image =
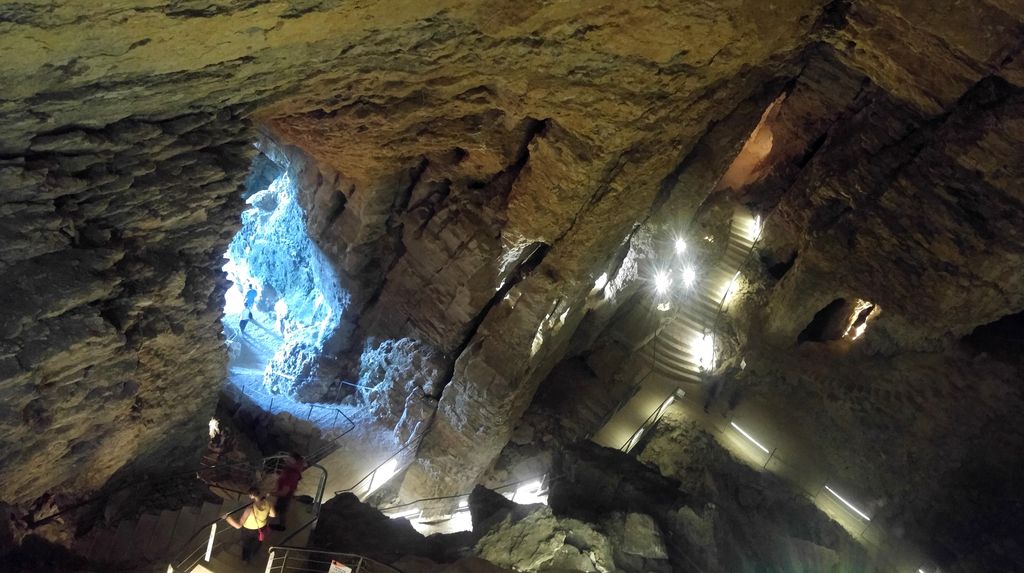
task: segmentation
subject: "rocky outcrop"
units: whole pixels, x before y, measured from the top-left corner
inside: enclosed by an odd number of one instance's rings
[[[615,570],[611,547],[607,538],[592,527],[577,520],[555,518],[547,508],[540,508],[514,523],[508,518],[500,523],[479,541],[475,550],[481,557],[501,566],[520,571],[540,571],[553,570],[588,571]]]
[[[679,479],[683,490],[692,496],[685,506],[675,506],[657,514],[662,528],[667,531],[673,556],[691,567],[695,565],[710,571],[727,571],[749,568],[768,571],[825,570],[841,566],[856,567],[866,571],[887,569],[887,565],[874,562],[860,545],[836,523],[815,508],[800,491],[780,478],[751,469],[734,459],[710,436],[702,431],[692,422],[670,413],[661,421],[640,455],[642,461],[655,465],[663,475]]]
[[[3,159],[4,208],[0,227],[6,239],[2,264],[2,391],[5,414],[0,421],[1,484],[10,502],[26,502],[48,491],[80,492],[98,488],[120,468],[195,464],[205,437],[204,415],[211,414],[225,361],[220,334],[220,259],[232,229],[237,226],[238,191],[252,153],[247,125],[227,111],[220,114],[196,114],[160,121],[123,120],[103,128],[71,130],[33,137],[21,156]]]
[[[368,348],[362,353],[359,383],[375,419],[393,430],[397,439],[402,443],[421,433],[433,417],[441,387],[447,374],[445,362],[429,347],[412,339],[382,341],[374,348]]]

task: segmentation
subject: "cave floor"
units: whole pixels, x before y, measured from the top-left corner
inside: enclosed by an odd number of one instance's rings
[[[303,403],[283,395],[271,393],[263,383],[264,371],[283,339],[274,328],[274,315],[253,309],[254,320],[249,323],[244,333],[238,329],[240,314],[226,314],[223,319],[225,334],[231,351],[228,372],[228,390],[244,395],[260,409],[277,417],[287,413],[300,420],[309,420],[322,432],[347,432],[336,441],[337,449],[318,462],[329,473],[324,498],[328,499],[338,492],[350,490],[362,479],[401,447],[394,438],[391,429],[380,425],[365,406],[336,403]],[[300,489],[299,493],[311,495],[315,492]],[[310,489],[315,484],[304,484]]]
[[[767,402],[753,396],[729,407],[720,397],[711,401],[707,413],[703,407],[708,403],[704,388],[688,388],[684,398],[674,400],[666,411],[666,415],[694,422],[737,459],[759,471],[767,471],[783,479],[855,538],[875,557],[891,564],[895,570],[915,571],[927,559],[915,549],[903,543],[877,522],[857,514],[858,510],[870,516],[871,508],[861,501],[860,492],[855,492],[857,485],[844,482],[840,473],[815,454],[813,437],[802,434],[793,412],[778,412]],[[858,509],[852,509],[836,498],[837,493]]]

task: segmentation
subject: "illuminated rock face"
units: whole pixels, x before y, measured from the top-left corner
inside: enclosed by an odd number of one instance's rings
[[[224,369],[220,338],[221,256],[244,208],[237,196],[252,154],[253,122],[288,149],[310,236],[331,262],[350,302],[326,348],[348,361],[355,379],[366,340],[410,340],[446,374],[406,411],[433,420],[404,488],[410,497],[466,491],[499,453],[537,388],[569,349],[578,354],[617,335],[602,331],[626,297],[644,287],[646,241],[691,219],[771,102],[784,92],[788,97],[771,119],[772,149],[735,196],[765,211],[777,207],[765,231],[767,259],[782,267],[797,252],[796,260],[777,284],[766,279],[744,297],[756,310],[736,312],[737,345],[760,340],[763,360],[749,359],[755,373],[790,347],[817,311],[836,298],[871,300],[884,309],[863,339],[864,346],[890,355],[925,350],[937,354],[973,328],[1024,308],[1020,227],[1021,8],[1003,0],[937,9],[932,2],[787,0],[708,6],[694,3],[569,5],[529,2],[501,7],[471,0],[366,4],[276,1],[142,2],[118,0],[97,6],[4,4],[2,14],[0,111],[0,315],[0,483],[5,501],[26,502],[48,491],[90,491],[136,458],[136,469],[161,468],[200,438]],[[999,381],[991,394],[951,392],[936,400],[948,420],[957,401],[982,418],[989,397],[1015,395]],[[620,294],[588,313],[593,282],[606,272]],[[417,389],[389,382],[388,417]],[[971,378],[970,360],[957,360],[945,388]],[[782,378],[799,381],[821,402],[817,386],[787,367]],[[844,374],[839,404],[855,392],[856,378]],[[877,442],[909,430],[905,424],[879,429]],[[917,372],[901,361],[890,385]],[[974,437],[987,426],[974,418]]]

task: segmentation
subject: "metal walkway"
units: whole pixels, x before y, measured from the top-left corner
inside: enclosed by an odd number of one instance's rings
[[[699,389],[702,372],[711,368],[714,357],[713,327],[736,285],[739,269],[753,247],[760,233],[761,221],[742,209],[736,209],[732,217],[728,242],[716,266],[697,272],[692,284],[685,284],[679,269],[673,269],[675,285],[671,286],[659,308],[664,313],[655,335],[635,350],[645,358],[648,368],[639,378],[633,393],[590,439],[600,445],[628,452],[639,442],[644,432],[653,426],[679,393]]]

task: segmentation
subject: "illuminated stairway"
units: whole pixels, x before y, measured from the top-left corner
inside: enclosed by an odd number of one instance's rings
[[[705,333],[711,334],[720,309],[727,305],[727,296],[734,287],[734,282],[740,267],[750,252],[758,234],[760,223],[743,210],[736,209],[730,229],[728,245],[718,264],[699,277],[692,288],[675,297],[671,313],[658,334],[641,351],[655,371],[682,384],[699,384],[702,352],[706,361],[712,360],[713,344],[710,338],[704,339]]]
[[[669,296],[670,305],[656,335],[636,351],[646,359],[650,372],[643,375],[634,393],[590,439],[603,446],[628,451],[639,442],[643,432],[652,427],[679,390],[700,391],[702,366],[711,369],[714,357],[713,328],[720,310],[726,306],[740,268],[759,235],[761,222],[737,207],[732,218],[728,243],[717,265],[698,273],[693,285],[674,287]],[[677,274],[674,282],[681,283]]]

